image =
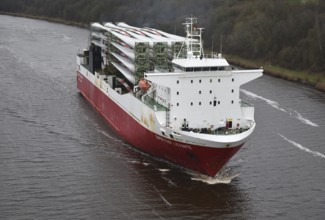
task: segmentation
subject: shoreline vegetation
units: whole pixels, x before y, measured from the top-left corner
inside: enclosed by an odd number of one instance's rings
[[[262,67],[264,69],[263,73],[274,77],[281,78],[286,80],[295,82],[310,86],[320,91],[325,92],[325,76],[321,74],[317,73],[311,73],[308,71],[302,71],[292,70],[260,61],[256,60],[250,60],[242,58],[237,56],[231,55],[225,55],[225,56],[230,64],[244,68],[258,68]]]
[[[228,54],[224,54],[225,58],[227,59],[230,64],[240,67],[245,68],[258,68],[262,67],[264,69],[263,73],[268,75],[286,80],[295,82],[310,86],[320,91],[325,92],[325,76],[319,73],[310,73],[310,71],[302,71],[292,70],[261,61],[257,60],[253,60],[247,59],[237,56]],[[0,15],[5,15],[19,17],[23,17],[33,19],[41,20],[63,24],[68,25],[76,26],[82,28],[89,28],[89,24],[87,24],[80,22],[65,20],[61,18],[57,18],[20,13],[4,12],[0,11]]]

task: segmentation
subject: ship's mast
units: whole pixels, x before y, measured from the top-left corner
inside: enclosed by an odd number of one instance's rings
[[[202,34],[203,28],[200,28],[196,26],[197,22],[197,18],[193,17],[189,17],[191,18],[186,18],[186,22],[182,24],[185,25],[186,38],[187,44],[187,49],[188,47],[187,53],[188,57],[190,56],[194,56],[203,57],[204,55],[203,49]]]

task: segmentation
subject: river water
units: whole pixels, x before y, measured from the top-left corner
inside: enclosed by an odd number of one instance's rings
[[[190,174],[169,164],[153,159],[134,150],[120,139],[106,124],[102,118],[79,94],[76,88],[75,59],[78,49],[86,46],[88,42],[88,30],[49,22],[0,15],[0,22],[0,219],[212,219],[227,218],[250,219],[325,219],[325,94],[308,87],[268,76],[264,76],[242,87],[242,97],[254,104],[257,127],[253,135],[245,145],[229,163],[218,178],[208,178]]]

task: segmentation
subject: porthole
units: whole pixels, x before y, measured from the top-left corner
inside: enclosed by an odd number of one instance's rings
[[[234,102],[232,99],[231,103],[233,104]]]
[[[179,103],[177,103],[177,106],[179,106]]]
[[[210,90],[210,94],[212,94],[212,90]]]
[[[191,107],[193,104],[193,102],[191,102]]]
[[[179,92],[177,90],[177,95],[179,95]]]
[[[199,91],[199,94],[201,94],[201,91]]]
[[[232,82],[234,82],[234,78],[232,78]]]
[[[201,105],[201,102],[199,102],[199,105]]]
[[[191,83],[193,83],[193,80],[191,80]]]
[[[220,78],[219,80],[218,78],[218,82],[221,82]]]
[[[218,101],[218,104],[220,104],[220,101]]]
[[[210,83],[212,83],[212,79],[210,79]]]
[[[177,80],[177,84],[179,84],[179,80]]]
[[[234,93],[234,89],[232,89],[231,92]]]
[[[200,78],[199,83],[201,83],[201,79]]]

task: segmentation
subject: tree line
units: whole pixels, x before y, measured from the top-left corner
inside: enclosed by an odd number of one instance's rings
[[[222,52],[248,59],[254,59],[295,70],[303,70],[325,74],[325,1],[320,0],[227,0],[137,0],[21,0],[0,0],[0,12],[20,13],[53,18],[60,18],[65,20],[86,23],[94,21],[123,21],[129,24],[139,26],[147,26],[157,28],[180,35],[184,34],[183,22],[185,17],[192,15],[198,17],[199,25],[204,27],[204,47],[218,52],[222,46]]]

